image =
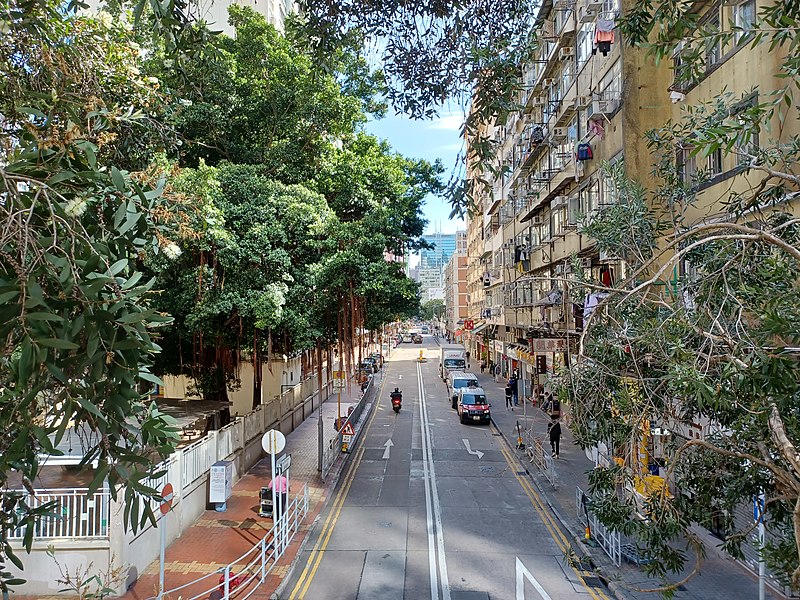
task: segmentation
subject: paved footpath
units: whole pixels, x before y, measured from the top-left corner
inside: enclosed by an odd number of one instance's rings
[[[236,560],[260,541],[272,526],[272,519],[258,516],[260,488],[268,484],[271,472],[270,456],[259,462],[235,485],[225,513],[207,509],[201,517],[167,548],[165,559],[165,579],[167,588],[173,588],[212,572]],[[309,511],[288,549],[274,567],[264,583],[250,598],[272,599],[281,585],[337,480],[344,461],[339,458],[323,483],[318,468],[318,409],[286,437],[285,453],[291,453],[290,488],[292,495],[302,490],[304,484],[309,485]],[[129,600],[143,600],[157,595],[159,563],[158,559],[150,565],[124,597]],[[337,402],[335,394],[321,405],[326,441],[334,434],[333,424],[337,414]],[[348,405],[357,403],[360,392],[357,385],[352,385],[353,398],[342,393],[342,413],[346,414]],[[200,589],[207,589],[219,578],[217,574],[214,580],[210,580]],[[381,374],[375,376],[374,384],[381,385]],[[369,415],[366,409],[361,417],[362,421]],[[185,597],[191,594],[177,592]]]
[[[609,581],[609,589],[621,600],[658,600],[661,595],[643,591],[658,588],[661,582],[647,577],[638,566],[624,562],[617,568],[600,548],[588,548],[582,542],[586,522],[577,516],[576,487],[587,490],[587,473],[595,465],[575,443],[568,427],[561,426],[563,433],[560,446],[560,457],[555,462],[557,489],[555,490],[527,459],[523,451],[516,450],[517,457],[525,466],[555,515],[571,534],[573,546],[580,547],[584,554],[588,554]],[[705,540],[707,557],[701,562],[700,573],[678,588],[674,596],[678,600],[758,599],[757,579],[754,575],[715,546],[721,542],[709,535]],[[549,449],[547,430],[548,416],[536,407],[519,405],[512,410],[505,409],[504,391],[506,380],[497,383],[489,374],[481,374],[477,364],[472,364],[473,369],[492,404],[492,419],[513,448],[517,445],[517,424],[524,431],[532,427],[544,447]],[[777,600],[785,597],[767,587],[767,600]],[[672,580],[677,581],[683,578],[676,576]]]

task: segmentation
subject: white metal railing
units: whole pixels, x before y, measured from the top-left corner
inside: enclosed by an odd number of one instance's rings
[[[164,597],[181,597],[187,600],[214,597],[220,600],[227,600],[235,595],[238,600],[243,600],[253,595],[271,572],[277,562],[283,555],[299,529],[301,523],[308,513],[309,503],[308,486],[304,485],[303,490],[290,501],[284,513],[262,539],[249,550],[232,562],[192,581],[164,591]],[[157,597],[147,599],[152,600]]]
[[[580,487],[576,487],[576,512],[578,517],[588,518],[588,522],[591,537],[598,542],[603,551],[609,556],[618,568],[621,564],[622,559],[621,544],[621,536],[620,532],[609,529],[591,512],[591,500]]]
[[[216,459],[216,453],[212,447],[212,438],[207,436],[181,450],[182,454],[182,485],[184,488],[191,484],[205,474]],[[217,439],[213,437],[213,442]]]
[[[217,440],[216,459],[221,460],[231,455],[236,450],[237,446],[235,445],[234,432],[236,425],[236,420],[223,427],[217,431]]]
[[[553,459],[551,455],[544,448],[540,439],[535,436],[532,428],[523,432],[522,436],[525,444],[525,453],[531,463],[534,464],[551,485],[555,491],[558,487],[558,482]]]
[[[110,494],[107,490],[90,493],[87,488],[71,488],[73,489],[38,490],[35,496],[25,491],[20,491],[29,506],[36,507],[55,502],[54,508],[50,511],[54,515],[38,519],[34,526],[34,539],[94,538],[108,538],[108,530],[110,507]],[[21,527],[9,533],[9,539],[23,539],[26,527]]]

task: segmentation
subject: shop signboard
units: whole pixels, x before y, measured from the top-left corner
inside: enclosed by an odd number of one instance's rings
[[[563,352],[567,350],[567,340],[564,338],[534,338],[529,341],[531,351],[536,353],[559,352]]]
[[[492,342],[492,346],[493,350],[499,353],[503,353],[503,341],[493,340]]]

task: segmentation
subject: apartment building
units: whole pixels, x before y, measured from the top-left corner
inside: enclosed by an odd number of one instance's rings
[[[596,297],[577,297],[569,285],[573,270],[579,266],[596,286],[611,286],[626,277],[626,265],[618,258],[600,253],[592,239],[578,233],[579,224],[599,208],[617,202],[614,187],[599,168],[602,161],[620,162],[627,176],[654,190],[653,156],[644,139],[645,131],[682,119],[686,107],[712,101],[724,90],[739,100],[741,111],[786,83],[778,77],[784,54],[764,44],[753,49],[741,41],[762,6],[760,0],[695,3],[700,26],[709,25],[722,31],[741,28],[730,43],[704,46],[700,77],[688,85],[680,80],[686,48],[678,44],[671,59],[657,64],[642,50],[623,46],[614,25],[622,8],[619,0],[543,1],[537,19],[542,25],[543,38],[537,59],[523,67],[523,90],[518,103],[524,108],[504,121],[486,125],[485,133],[493,139],[502,176],[495,178],[493,190],[478,197],[468,222],[470,318],[480,320],[480,330],[467,342],[474,353],[501,365],[505,373],[519,372],[522,394],[530,395],[558,365],[567,361]],[[682,181],[699,197],[680,223],[683,227],[728,217],[726,199],[755,188],[763,174],[747,168],[755,147],[787,144],[800,130],[797,114],[764,125],[745,147],[718,150],[705,157],[692,155],[691,139],[680,140],[673,150]],[[703,438],[712,424],[697,421],[672,433],[687,438]],[[485,174],[475,162],[467,165],[468,177],[479,178]],[[778,208],[798,212],[791,194]],[[692,265],[680,264],[672,278],[683,275]],[[745,548],[746,559],[754,565],[754,547]],[[643,439],[650,453],[658,439]]]
[[[228,23],[228,8],[233,5],[246,6],[263,15],[269,23],[273,25],[278,31],[283,31],[285,21],[287,16],[297,11],[296,3],[292,0],[207,0],[198,3],[198,9],[202,18],[208,22],[212,29],[219,30],[231,37],[234,33],[233,29]]]
[[[445,330],[457,338],[462,337],[464,332],[463,327],[469,316],[467,296],[467,266],[468,260],[465,251],[458,251],[453,254],[445,267],[444,272]]]

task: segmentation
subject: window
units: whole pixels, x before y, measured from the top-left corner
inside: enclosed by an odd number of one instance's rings
[[[705,55],[706,69],[710,69],[719,63],[722,57],[720,41],[716,35],[720,30],[720,20],[718,13],[707,21],[706,25],[708,38],[706,42],[705,51]]]
[[[708,176],[713,177],[722,173],[723,171],[723,157],[721,149],[717,149],[708,156],[707,161]]]
[[[598,88],[601,94],[601,98],[606,99],[620,99],[622,92],[622,61],[618,58],[610,69],[606,73],[600,81]]]
[[[577,34],[577,58],[579,67],[583,65],[591,57],[594,34],[594,23],[585,23],[587,24],[582,24]]]
[[[550,237],[552,238],[563,234],[567,227],[567,220],[566,207],[562,207],[551,211],[550,216]]]
[[[745,1],[735,5],[732,7],[733,17],[733,24],[736,29],[735,38],[737,44],[740,43],[747,33],[752,31],[756,18],[756,9],[755,0],[745,0]]]

